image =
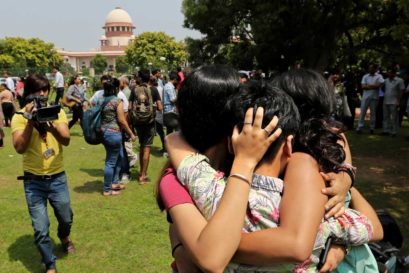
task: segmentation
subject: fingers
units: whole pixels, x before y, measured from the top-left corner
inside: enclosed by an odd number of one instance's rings
[[[278,139],[282,132],[282,129],[280,128],[278,128],[274,133],[270,135],[268,139],[270,142],[271,143],[272,143],[276,140]]]
[[[264,129],[266,132],[270,132],[267,134],[269,135],[276,129],[278,122],[278,117],[276,116],[274,116],[270,122]]]
[[[330,210],[333,207],[338,203],[340,203],[343,201],[341,200],[340,200],[339,196],[333,196],[333,197],[329,199],[325,205],[325,207],[326,211]]]
[[[332,267],[331,269],[332,265],[328,262],[326,262],[320,270],[319,272],[322,273],[326,273],[332,271]]]
[[[244,120],[243,125],[243,129],[244,131],[247,130],[247,127],[250,127],[253,123],[253,111],[254,109],[252,108],[250,108],[246,111]],[[248,126],[249,124],[250,126]]]
[[[333,216],[336,218],[340,216],[345,212],[345,207],[344,209],[343,203],[338,203],[333,207],[325,214],[325,218],[327,219]]]
[[[261,128],[262,123],[264,114],[264,109],[262,107],[258,107],[256,111],[256,113],[255,118],[253,123],[253,127],[257,128]],[[272,132],[271,130],[270,132]]]

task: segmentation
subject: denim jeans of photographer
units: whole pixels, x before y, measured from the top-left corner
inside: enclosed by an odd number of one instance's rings
[[[71,209],[69,193],[67,183],[67,178],[64,172],[52,179],[42,180],[24,180],[24,186],[25,194],[29,212],[31,218],[34,231],[34,235],[35,243],[41,254],[43,263],[46,265],[47,269],[55,268],[55,262],[56,258],[53,252],[53,248],[49,232],[50,221],[49,220],[47,210],[47,201],[49,201],[53,209],[58,222],[58,236],[61,240],[69,236],[73,220],[73,213]]]

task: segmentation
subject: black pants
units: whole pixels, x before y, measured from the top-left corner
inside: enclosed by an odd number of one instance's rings
[[[72,119],[69,123],[69,128],[71,128],[78,120],[78,119],[82,120],[83,116],[83,109],[82,104],[76,104],[71,108],[73,113]]]
[[[58,88],[56,88],[56,92],[55,105],[57,105],[62,97],[63,97],[64,93],[64,88],[62,87]]]
[[[160,123],[155,120],[155,127],[156,131],[160,138],[162,145],[162,150],[165,150],[165,139],[164,141],[165,136],[163,124]]]
[[[5,124],[7,127],[10,126],[11,120],[14,114],[14,107],[13,103],[9,102],[3,102],[2,105],[3,112],[5,119]]]

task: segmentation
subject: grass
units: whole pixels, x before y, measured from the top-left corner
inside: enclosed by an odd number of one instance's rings
[[[64,149],[64,157],[74,215],[74,223],[72,229],[72,238],[77,248],[77,253],[72,256],[64,256],[60,249],[60,243],[57,237],[57,224],[51,208],[48,211],[51,221],[50,233],[54,243],[58,259],[57,264],[59,272],[170,272],[169,265],[171,261],[170,248],[168,240],[168,226],[164,215],[157,208],[154,196],[154,182],[141,186],[135,182],[136,169],[132,169],[133,180],[120,197],[105,197],[101,195],[103,184],[103,172],[105,151],[102,145],[92,146],[85,143],[80,133],[79,126],[74,126],[70,145]],[[27,209],[22,182],[16,180],[16,176],[21,175],[22,171],[22,158],[13,149],[10,137],[10,129],[6,127],[5,147],[0,150],[0,202],[1,206],[0,215],[1,222],[0,253],[0,272],[43,272],[38,251],[33,243],[33,233]],[[149,170],[152,181],[156,181],[165,160],[158,152],[160,146],[156,138]]]
[[[77,248],[77,254],[66,257],[61,251],[56,232],[56,221],[51,208],[48,212],[51,220],[50,231],[58,258],[57,265],[60,272],[170,272],[169,265],[171,261],[170,248],[167,233],[168,226],[164,215],[157,208],[154,197],[154,182],[144,186],[134,183],[138,168],[132,170],[132,181],[121,196],[104,198],[101,194],[105,151],[101,145],[93,146],[86,144],[81,136],[79,126],[74,126],[70,145],[64,149],[65,165],[68,176],[74,219],[72,236]],[[408,124],[406,120],[398,138],[384,137],[366,134],[358,135],[353,132],[348,133],[354,161],[354,165],[358,166],[358,177],[356,185],[368,199],[375,208],[387,208],[396,218],[405,238],[409,238],[409,225],[407,219],[409,215],[409,169],[409,142],[403,138],[409,134]],[[10,136],[10,129],[6,128],[5,148],[0,149],[0,222],[0,272],[43,272],[39,254],[33,243],[33,234],[25,200],[22,182],[15,179],[22,173],[22,158],[13,149]],[[151,179],[155,182],[166,159],[157,152],[160,148],[159,139],[155,139],[149,170]],[[403,252],[409,254],[409,244],[405,242]]]

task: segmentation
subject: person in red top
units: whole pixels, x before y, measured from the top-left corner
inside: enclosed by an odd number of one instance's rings
[[[181,67],[177,67],[177,73],[180,78],[180,80],[176,88],[177,91],[179,91],[184,81],[185,77]]]

